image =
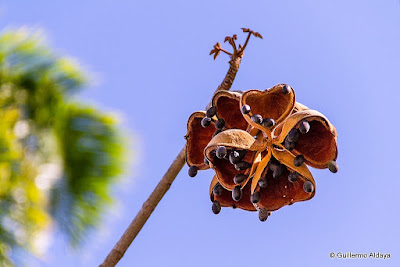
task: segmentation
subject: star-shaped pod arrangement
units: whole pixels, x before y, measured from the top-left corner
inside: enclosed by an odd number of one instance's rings
[[[227,207],[238,208],[249,211],[258,211],[260,220],[265,221],[272,212],[284,206],[311,199],[315,194],[316,183],[307,166],[321,169],[328,168],[332,172],[337,172],[337,136],[335,128],[324,115],[295,101],[295,93],[292,87],[286,84],[280,84],[263,91],[257,90],[251,90],[244,92],[233,92],[222,90],[217,90],[207,110],[195,112],[189,117],[187,128],[186,161],[189,166],[189,176],[194,177],[198,170],[213,169],[215,174],[210,186],[210,196],[212,203],[212,210],[216,215],[221,211],[221,207]],[[235,48],[236,34],[234,37],[225,39],[234,47],[234,53],[230,54],[218,46],[214,47],[214,53],[222,51],[232,56],[243,54],[243,49],[247,44],[249,37],[243,47]],[[262,36],[247,29],[242,29],[250,34]]]

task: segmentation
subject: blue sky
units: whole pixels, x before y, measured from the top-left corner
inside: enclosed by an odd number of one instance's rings
[[[185,167],[125,255],[118,266],[291,266],[400,266],[399,194],[400,182],[398,171],[399,125],[397,117],[400,75],[400,2],[396,0],[362,0],[208,1],[103,1],[85,0],[79,1],[0,1],[0,28],[26,25],[44,29],[51,45],[63,54],[76,57],[94,78],[93,85],[78,96],[109,111],[121,113],[123,128],[134,135],[132,169],[115,188],[116,205],[105,215],[100,230],[91,233],[81,249],[73,250],[58,236],[45,259],[32,261],[32,266],[95,266],[100,264],[142,205],[183,145],[187,119],[192,112],[203,109],[228,69],[228,58],[222,54],[215,62],[208,54],[214,44],[235,33],[243,41],[240,27],[248,27],[261,33],[265,39],[251,39],[232,89],[264,89],[279,83],[288,83],[295,89],[297,100],[325,114],[337,128],[340,172],[335,175],[326,170],[312,170],[317,186],[316,196],[311,200],[283,208],[275,213],[264,223],[259,222],[257,214],[224,208],[217,217],[212,213],[208,193],[213,171],[200,172],[195,179],[189,178]],[[391,259],[329,259],[329,252],[391,253]]]

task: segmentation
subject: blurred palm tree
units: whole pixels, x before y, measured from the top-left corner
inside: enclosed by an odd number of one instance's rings
[[[42,252],[45,235],[55,226],[63,232],[72,245],[78,245],[87,232],[98,224],[103,210],[111,202],[110,189],[117,176],[121,174],[123,162],[123,140],[116,126],[116,120],[111,116],[72,100],[71,96],[85,84],[85,79],[80,69],[72,60],[57,56],[43,43],[40,34],[23,30],[5,32],[0,37],[0,260],[1,266],[13,266],[19,251],[28,251],[36,255]]]

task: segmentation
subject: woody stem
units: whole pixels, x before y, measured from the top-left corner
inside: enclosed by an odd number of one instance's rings
[[[108,255],[100,267],[108,267],[115,266],[119,262],[122,257],[142,228],[160,201],[168,190],[178,174],[184,165],[185,161],[185,152],[186,148],[184,147],[180,152],[164,175],[157,185],[155,189],[144,203],[134,219],[128,227],[120,239],[113,248]]]
[[[185,164],[185,158],[186,146],[180,152],[162,178],[159,182],[154,190],[142,206],[142,207],[124,233],[114,247],[109,253],[106,258],[100,266],[101,267],[113,267],[119,262],[150,216],[156,207],[170,187],[174,180]],[[243,52],[238,55],[233,54],[229,62],[230,66],[228,71],[222,83],[219,85],[214,94],[219,91],[224,90],[228,91],[231,87],[234,80],[243,56]],[[225,51],[224,52],[231,54]],[[211,106],[210,102],[209,106]]]

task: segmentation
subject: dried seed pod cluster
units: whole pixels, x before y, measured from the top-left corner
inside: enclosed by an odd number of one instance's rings
[[[186,162],[189,166],[189,176],[194,177],[198,170],[211,168],[216,172],[211,182],[209,194],[211,199],[213,213],[217,214],[221,211],[221,207],[229,207],[252,211],[258,211],[260,220],[265,221],[272,212],[286,205],[291,205],[296,202],[310,200],[315,194],[315,181],[307,166],[322,169],[327,168],[334,173],[338,172],[337,157],[337,140],[336,130],[326,117],[317,111],[310,109],[295,101],[295,92],[291,86],[284,84],[279,84],[263,91],[253,90],[242,92],[218,91],[214,94],[210,107],[205,111],[194,112],[189,118],[187,126]],[[218,45],[212,52],[216,53],[220,51],[226,52]],[[227,41],[234,44],[236,38],[232,38]],[[235,49],[236,54],[243,52]],[[260,34],[251,32],[255,36]]]

